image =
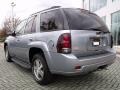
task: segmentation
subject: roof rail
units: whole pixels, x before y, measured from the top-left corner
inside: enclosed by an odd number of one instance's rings
[[[52,6],[52,7],[45,9],[39,12],[41,12],[47,10],[56,8],[60,8],[62,6]]]
[[[30,15],[31,16],[43,11],[56,8],[60,8],[62,6],[52,6],[52,7],[39,11]]]
[[[57,8],[60,8],[62,6],[53,6],[49,9]]]

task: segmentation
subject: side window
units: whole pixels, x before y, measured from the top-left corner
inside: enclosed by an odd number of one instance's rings
[[[36,31],[36,20],[35,22],[36,18],[37,17],[30,17],[29,19],[28,17],[27,23],[25,29],[25,34],[29,34]]]
[[[21,35],[24,34],[25,27],[26,21],[25,19],[24,21],[23,21],[17,26],[16,31],[17,35]]]
[[[41,14],[40,17],[40,22],[41,20],[40,25],[40,30],[43,31],[52,31],[63,30],[64,28],[64,24],[63,17],[60,10],[51,10],[53,11],[46,12]]]
[[[32,26],[31,31],[32,33],[36,32],[36,18],[35,16]]]

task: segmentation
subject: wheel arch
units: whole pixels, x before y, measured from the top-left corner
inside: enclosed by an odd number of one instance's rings
[[[43,57],[44,58],[46,63],[47,63],[46,58],[44,52],[41,48],[35,47],[31,47],[29,50],[29,60],[32,65],[33,60],[32,62],[32,60],[33,56],[38,53],[40,53]]]

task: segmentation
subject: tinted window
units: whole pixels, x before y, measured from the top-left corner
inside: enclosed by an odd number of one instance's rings
[[[24,33],[26,22],[26,20],[23,21],[17,26],[16,31],[17,35],[25,34]]]
[[[70,29],[75,30],[94,30],[92,29],[100,31],[108,32],[108,29],[105,24],[101,18],[94,14],[89,12],[90,11],[79,9],[72,9],[68,8],[70,9],[64,9],[64,12],[68,21],[69,27]]]
[[[32,26],[31,31],[32,33],[36,32],[36,18],[35,16]]]
[[[64,29],[63,25],[64,27],[63,22],[63,18],[61,13],[60,10],[52,10],[54,11],[45,12],[47,13],[42,13],[41,16],[40,21],[41,19],[40,27],[41,31],[47,31],[60,30]]]
[[[36,23],[35,19],[36,20],[35,18],[37,17],[30,17],[27,21],[26,27],[25,28],[25,33],[27,34],[31,34],[29,33],[35,32]]]

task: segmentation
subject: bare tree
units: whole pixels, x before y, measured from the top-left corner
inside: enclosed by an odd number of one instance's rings
[[[6,36],[6,32],[2,29],[0,29],[0,42],[3,42],[4,41]]]
[[[0,30],[0,38],[7,36],[6,35],[6,34],[5,30],[1,29]]]
[[[7,34],[8,34],[12,32],[13,32],[13,31],[15,28],[21,21],[19,18],[12,18],[8,17],[10,18],[5,19],[4,26],[3,27],[3,31],[4,29]]]

